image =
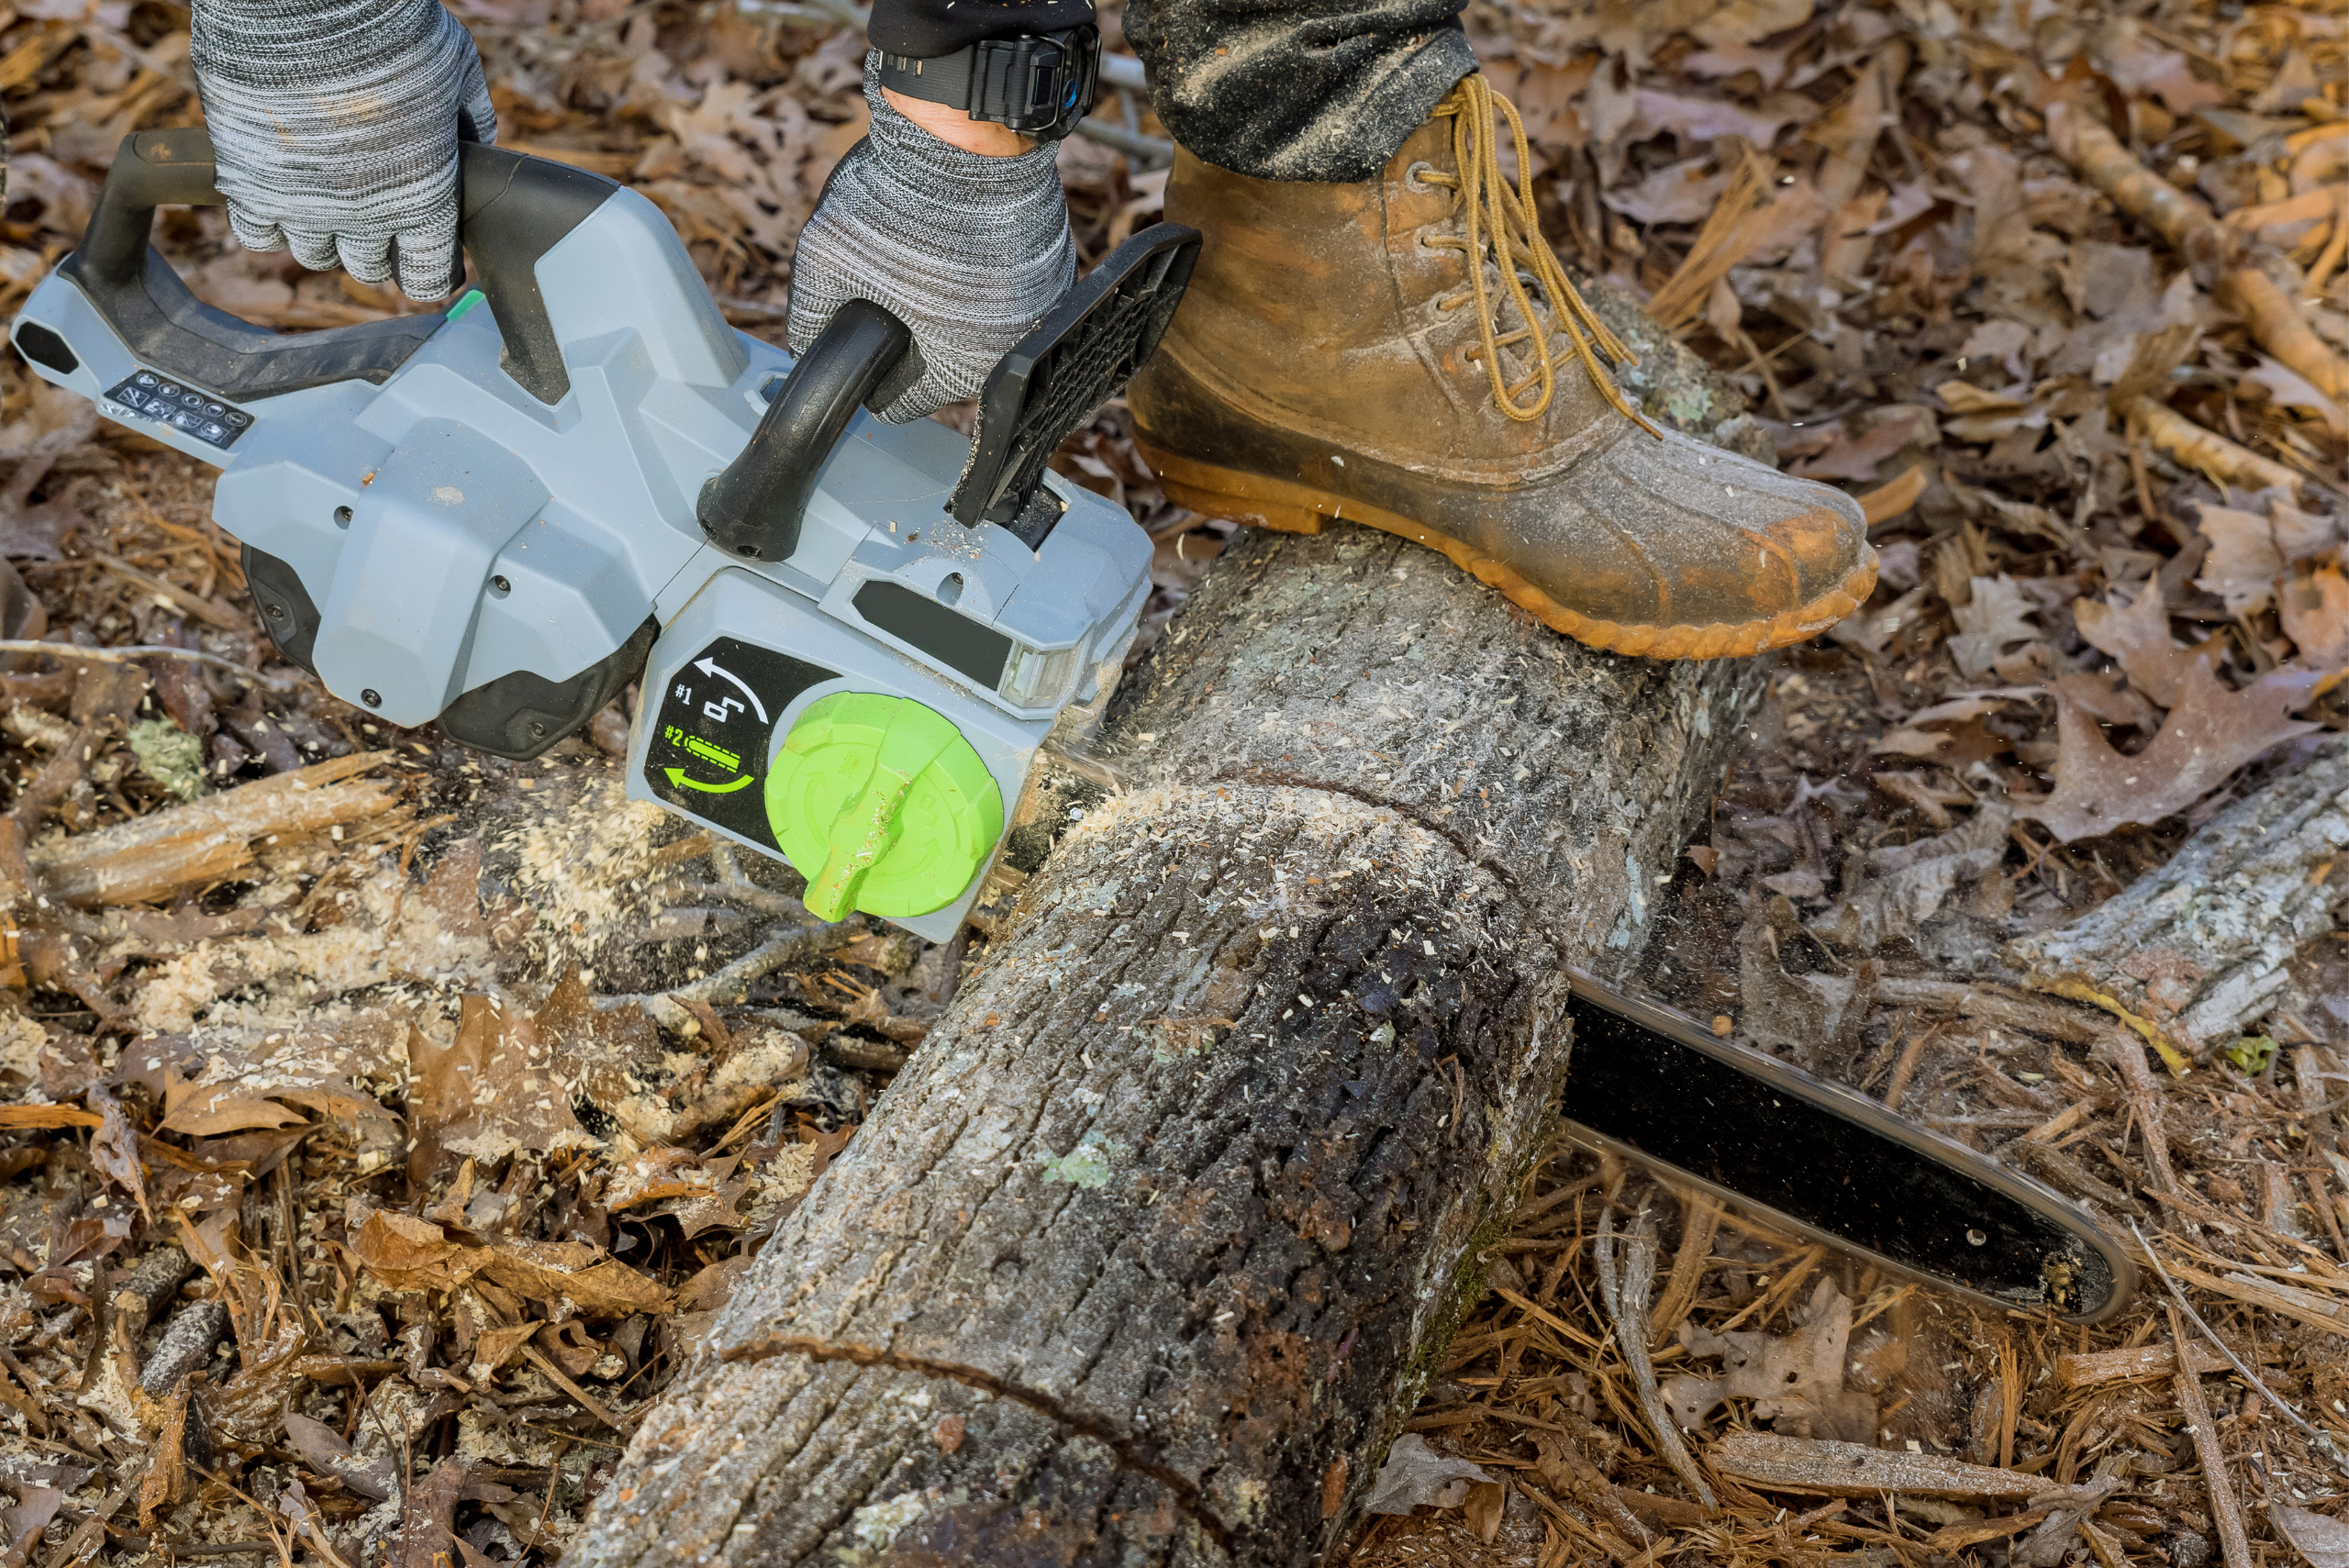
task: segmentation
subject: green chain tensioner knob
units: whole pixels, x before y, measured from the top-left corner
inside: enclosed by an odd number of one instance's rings
[[[960,895],[991,854],[1003,830],[1002,797],[991,772],[951,721],[918,701],[875,694],[840,693],[813,703],[794,725],[766,779],[765,806],[776,841],[807,880],[805,906],[823,920],[839,920],[853,908],[887,918],[912,917],[941,908]]]

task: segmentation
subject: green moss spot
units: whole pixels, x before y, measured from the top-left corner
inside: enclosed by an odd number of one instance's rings
[[[1088,1133],[1071,1152],[1061,1156],[1039,1156],[1045,1181],[1063,1183],[1084,1188],[1097,1189],[1108,1184],[1111,1163],[1119,1151],[1116,1145],[1097,1133]]]
[[[192,800],[206,793],[201,742],[166,717],[138,722],[128,728],[127,740],[142,770],[157,783],[183,800]]]

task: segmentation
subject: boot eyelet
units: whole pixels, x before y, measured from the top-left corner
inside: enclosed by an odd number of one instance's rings
[[[1423,181],[1421,172],[1435,172],[1435,166],[1428,161],[1420,160],[1413,162],[1406,170],[1403,181],[1405,188],[1416,194],[1426,194],[1436,188]]]

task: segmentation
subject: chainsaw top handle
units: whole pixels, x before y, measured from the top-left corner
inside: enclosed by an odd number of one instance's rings
[[[889,310],[869,300],[854,299],[841,306],[782,383],[750,441],[729,467],[707,482],[697,499],[697,517],[707,537],[720,550],[747,560],[773,562],[788,558],[797,547],[801,518],[825,464],[856,412],[871,399],[912,344],[910,328]]]
[[[444,322],[442,314],[411,316],[303,333],[276,333],[201,302],[149,243],[154,209],[161,205],[221,206],[211,139],[200,127],[135,133],[121,143],[79,249],[61,267],[140,361],[153,369],[243,402],[354,378],[381,384]],[[467,143],[461,147],[462,239],[504,339],[504,366],[518,383],[547,405],[560,401],[571,385],[537,281],[535,262],[620,187],[592,173],[494,147]]]

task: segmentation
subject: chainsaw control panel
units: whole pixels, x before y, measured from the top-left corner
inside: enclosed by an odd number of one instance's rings
[[[773,851],[782,848],[768,817],[765,784],[775,720],[802,691],[837,677],[833,671],[729,636],[708,640],[666,684],[640,772],[642,783],[659,800]]]
[[[117,409],[170,426],[188,437],[226,451],[254,423],[252,414],[198,387],[187,385],[161,373],[143,368],[121,381],[105,395],[109,417],[122,419]]]

